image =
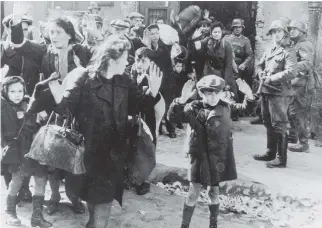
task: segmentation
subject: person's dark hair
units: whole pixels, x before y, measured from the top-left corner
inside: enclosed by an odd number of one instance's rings
[[[70,38],[69,43],[76,43],[76,36],[75,29],[72,23],[67,17],[63,16],[61,17],[57,17],[50,20],[50,21],[54,23],[58,26],[64,29],[64,30],[67,34],[71,36],[71,40]]]
[[[185,62],[180,58],[175,58],[174,61],[175,66],[178,62],[179,63],[183,64]]]
[[[131,46],[128,40],[120,38],[119,36],[118,36],[113,35],[109,36],[95,53],[88,68],[90,73],[90,76],[94,76],[96,73],[105,74],[108,68],[108,63],[110,59],[116,60],[120,58],[123,54],[129,50]]]
[[[153,55],[153,51],[150,49],[146,47],[140,47],[142,48],[137,49],[135,53],[135,56],[139,58],[139,59],[146,58],[152,59],[151,58]]]
[[[153,29],[158,29],[159,31],[159,26],[156,24],[152,24],[150,25],[146,28],[150,31]]]
[[[224,26],[221,22],[217,21],[211,24],[211,31],[215,30],[213,29],[218,27],[221,28],[222,31],[225,31],[226,30]]]
[[[4,98],[8,99],[8,95],[7,97],[8,91],[8,87],[13,84],[17,83],[21,83],[23,85],[24,89],[24,94],[26,94],[26,89],[25,82],[23,78],[19,76],[9,76],[11,77],[6,77],[3,79],[2,86],[1,94]]]

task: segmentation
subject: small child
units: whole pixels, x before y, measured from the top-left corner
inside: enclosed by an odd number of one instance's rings
[[[1,98],[1,138],[2,160],[1,159],[2,169],[4,168],[12,174],[12,178],[9,184],[8,189],[7,203],[6,216],[7,214],[6,223],[9,225],[16,226],[21,224],[21,222],[17,217],[16,211],[17,195],[23,183],[24,177],[28,175],[26,159],[24,159],[24,154],[28,152],[32,142],[32,138],[37,129],[36,116],[25,116],[29,99],[25,95],[26,93],[24,80],[20,77],[17,76],[5,77],[2,85]]]
[[[135,51],[135,62],[132,67],[131,72],[131,76],[142,92],[146,93],[149,88],[149,80],[148,78],[152,68],[153,63],[151,60],[151,56],[153,56],[153,51],[146,47],[142,47]],[[154,146],[157,142],[156,131],[160,124],[165,112],[165,103],[162,97],[161,100],[152,108],[145,108],[144,110],[140,110],[141,116],[147,125],[152,135]],[[137,186],[136,189],[137,194],[142,195],[146,194],[150,189],[150,183],[145,180],[142,184]],[[139,111],[138,109],[136,115]]]
[[[176,97],[176,98],[181,96],[181,92],[184,85],[188,80],[187,74],[185,70],[184,69],[184,63],[182,59],[178,58],[177,57],[174,61],[174,65],[172,75],[175,79],[176,85],[174,93],[174,97]],[[180,129],[183,129],[182,120],[181,118],[176,124],[176,127]]]
[[[191,163],[188,173],[190,184],[189,192],[184,205],[181,228],[188,228],[190,223],[198,196],[202,186],[210,186],[209,195],[211,202],[209,206],[210,214],[210,228],[217,228],[217,218],[219,211],[219,183],[225,181],[237,179],[236,167],[234,158],[232,133],[230,115],[230,106],[232,105],[238,108],[245,106],[243,105],[232,103],[221,94],[228,94],[224,92],[225,86],[225,81],[221,78],[215,75],[209,75],[202,78],[197,84],[197,90],[202,99],[193,101],[187,104],[186,103],[190,98],[196,95],[195,83],[191,79],[184,85],[181,96],[173,101],[168,112],[168,117],[171,123],[176,123],[178,118],[183,115],[189,124],[191,129],[190,136],[189,149],[188,153],[191,159]]]

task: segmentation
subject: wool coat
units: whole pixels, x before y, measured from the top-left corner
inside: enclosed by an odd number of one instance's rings
[[[191,161],[188,177],[190,181],[209,186],[214,186],[221,182],[237,179],[237,175],[233,149],[233,144],[230,115],[230,109],[229,105],[221,101],[214,107],[208,107],[201,101],[194,101],[186,105],[182,105],[177,102],[176,98],[171,105],[168,113],[168,117],[171,123],[176,123],[182,114],[185,116],[184,120],[189,123],[190,129],[189,135],[188,154],[190,155]]]

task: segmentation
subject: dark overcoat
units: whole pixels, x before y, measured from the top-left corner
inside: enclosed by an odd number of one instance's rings
[[[81,76],[65,91],[62,101],[56,108],[56,112],[61,113],[71,112],[76,119],[78,126],[78,130],[84,135],[85,141],[85,153],[84,160],[86,171],[81,189],[81,198],[86,201],[93,204],[108,203],[116,199],[121,205],[124,186],[124,174],[123,172],[127,149],[128,134],[132,134],[128,129],[128,114],[133,113],[132,108],[141,107],[154,106],[160,98],[159,94],[155,99],[152,96],[143,94],[128,75],[115,75],[112,80],[108,80],[98,73],[90,76],[85,72],[75,72]]]
[[[224,79],[226,84],[230,86],[232,91],[236,96],[237,92],[237,86],[234,78],[233,71],[233,50],[231,42],[225,37],[218,42],[217,42],[212,38],[208,37],[200,41],[202,46],[199,52],[203,56],[205,63],[202,75],[204,76],[214,74]]]
[[[183,113],[190,126],[191,131],[189,137],[189,151],[191,162],[188,178],[191,181],[209,186],[213,186],[223,181],[227,181],[237,179],[237,175],[233,149],[233,143],[231,127],[230,112],[230,107],[225,103],[220,101],[215,107],[209,108],[204,105],[201,101],[193,101],[185,106],[178,103],[176,98],[171,105],[168,114],[169,122],[176,123]]]
[[[18,167],[22,164],[23,160],[23,156],[28,152],[32,142],[33,134],[37,132],[36,115],[24,115],[24,117],[20,119],[18,117],[18,112],[22,112],[25,113],[28,105],[29,98],[26,97],[20,104],[15,104],[7,99],[4,95],[1,98],[1,140],[2,156],[1,163],[4,164],[15,165]],[[19,135],[19,133],[20,129],[21,131]],[[18,137],[18,139],[14,139]]]

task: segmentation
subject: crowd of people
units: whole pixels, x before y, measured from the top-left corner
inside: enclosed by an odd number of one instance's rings
[[[137,135],[137,131],[129,130],[129,117],[138,117],[146,124],[152,146],[157,147],[157,134],[163,134],[164,125],[170,138],[176,138],[176,128],[183,129],[183,123],[188,123],[189,147],[188,151],[191,161],[189,172],[190,188],[183,207],[182,228],[188,228],[202,186],[209,186],[210,228],[216,228],[219,209],[219,182],[237,179],[231,124],[243,113],[250,113],[250,107],[260,102],[261,118],[267,130],[267,152],[254,155],[254,160],[267,161],[267,167],[274,168],[286,167],[288,150],[296,152],[309,152],[310,122],[307,113],[312,101],[316,82],[312,72],[314,51],[313,44],[307,40],[305,23],[283,18],[273,21],[268,32],[272,39],[272,43],[255,68],[253,50],[249,39],[243,35],[244,21],[239,18],[232,19],[231,28],[226,28],[207,11],[191,5],[177,16],[171,13],[169,26],[164,18],[157,18],[155,22],[147,26],[143,24],[145,17],[137,12],[130,13],[124,20],[110,20],[110,31],[104,30],[103,20],[99,15],[100,8],[96,2],[91,2],[89,10],[78,25],[72,18],[57,14],[46,22],[40,23],[41,41],[36,41],[28,28],[34,23],[26,14],[26,7],[20,3],[14,4],[13,13],[4,18],[5,33],[1,42],[1,65],[3,74],[1,96],[1,146],[2,150],[1,171],[8,189],[6,216],[6,224],[14,226],[21,224],[16,211],[16,205],[21,201],[33,202],[31,227],[53,227],[52,223],[44,219],[43,212],[45,203],[47,214],[52,215],[59,210],[60,193],[58,188],[64,178],[66,193],[75,213],[82,214],[86,209],[81,200],[87,203],[89,218],[86,228],[106,228],[109,220],[112,203],[115,199],[122,205],[123,189],[134,185],[138,195],[148,193],[150,185],[146,179],[134,184],[129,179],[129,153],[126,148],[129,140]],[[84,164],[87,171],[79,176],[26,157],[39,129],[49,123],[58,124],[70,122],[74,117],[76,129],[84,136]],[[51,196],[48,202],[44,202],[46,183],[50,184]],[[35,183],[34,194],[28,189],[31,175]],[[259,82],[257,91],[250,91],[255,77]],[[52,113],[56,116],[55,121],[51,120]],[[167,32],[176,35],[169,38]]]

